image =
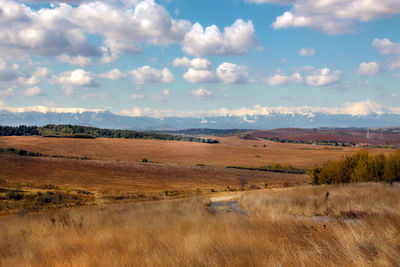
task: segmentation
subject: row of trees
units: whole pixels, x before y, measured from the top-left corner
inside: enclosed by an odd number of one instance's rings
[[[108,138],[117,138],[140,139],[176,140],[181,141],[185,141],[209,143],[217,143],[220,141],[213,139],[206,139],[188,136],[176,135],[151,132],[141,132],[129,130],[125,130],[105,129],[93,127],[72,125],[55,125],[52,124],[41,127],[33,126],[0,126],[0,136],[17,136],[38,135],[56,137],[61,136],[83,138],[93,138],[97,137]]]
[[[400,149],[397,152],[386,155],[382,154],[370,154],[365,151],[359,151],[352,155],[348,155],[343,159],[339,161],[329,161],[323,164],[322,167],[315,166],[310,171],[311,183],[316,185],[321,184],[332,184],[358,182],[367,182],[371,181],[378,182],[393,182],[400,181]]]
[[[24,136],[35,135],[39,135],[39,131],[37,126],[28,126],[22,125],[20,126],[15,127],[11,126],[0,126],[0,136]]]
[[[42,134],[47,135],[83,135],[81,134],[89,135],[94,137],[111,138],[143,139],[173,140],[184,141],[198,142],[209,143],[218,143],[218,140],[210,139],[205,139],[193,137],[184,136],[168,134],[151,132],[141,132],[130,130],[105,129],[93,127],[72,125],[71,125],[48,125],[41,127]]]

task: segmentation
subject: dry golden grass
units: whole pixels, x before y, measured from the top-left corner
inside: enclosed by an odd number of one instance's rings
[[[235,136],[225,137],[216,137],[222,142],[218,144],[207,144],[191,142],[151,140],[113,139],[100,138],[91,140],[85,139],[60,138],[26,137],[10,136],[12,137],[0,137],[0,148],[12,147],[45,154],[57,154],[67,156],[76,156],[104,160],[136,161],[140,161],[144,158],[153,161],[171,164],[188,165],[204,164],[212,166],[223,167],[230,165],[249,166],[257,167],[279,163],[289,164],[299,168],[309,168],[316,164],[321,164],[328,159],[336,160],[358,149],[349,147],[338,150],[334,150],[330,147],[307,145],[277,143],[264,140],[241,140]],[[371,153],[388,152],[390,150],[379,149],[370,149]]]
[[[22,217],[17,216],[0,218],[0,266],[7,266],[400,266],[400,185],[391,186],[380,184],[354,184],[339,186],[300,187],[287,189],[252,192],[243,194],[239,200],[240,205],[248,212],[248,217],[235,213],[213,213],[208,211],[205,205],[208,199],[199,199],[138,203],[101,207],[85,208],[42,214],[33,214]],[[329,190],[329,197],[325,196]]]

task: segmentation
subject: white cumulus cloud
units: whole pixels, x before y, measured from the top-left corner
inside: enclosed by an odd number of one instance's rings
[[[246,66],[241,66],[231,63],[223,63],[217,68],[216,72],[217,76],[223,83],[228,84],[246,83],[249,82],[248,67]]]
[[[378,63],[374,62],[362,62],[359,66],[357,72],[360,75],[375,75],[381,72],[381,69]]]
[[[90,58],[81,56],[70,56],[66,54],[63,54],[57,57],[57,59],[61,62],[71,64],[69,65],[75,66],[86,67],[93,66],[93,64]]]
[[[88,86],[88,87],[97,85],[91,73],[86,71],[82,69],[77,69],[73,71],[68,71],[64,72],[53,78],[53,83],[59,84],[65,86]]]
[[[202,69],[200,70],[193,68],[189,68],[187,72],[183,76],[187,81],[194,83],[216,83],[218,82],[226,84],[233,84],[248,83],[249,81],[248,67],[243,65],[241,66],[231,63],[226,62],[219,65],[215,72],[214,71]]]
[[[400,43],[395,43],[390,40],[386,38],[382,39],[373,39],[372,46],[376,49],[377,49],[379,53],[387,56],[388,58],[388,62],[384,68],[387,69],[393,70],[394,69],[400,68]]]
[[[250,2],[263,3],[270,3],[291,4],[292,8],[288,11],[284,12],[281,16],[278,16],[272,25],[273,28],[278,29],[292,27],[308,27],[329,34],[338,34],[349,33],[355,31],[357,22],[366,22],[375,19],[385,18],[400,14],[400,1],[396,0],[328,0],[324,1],[318,0],[300,0],[294,1],[280,0],[250,0]]]
[[[108,79],[113,80],[121,80],[126,78],[126,74],[121,72],[119,69],[114,69],[108,72],[97,75],[100,78]]]
[[[274,74],[267,78],[266,81],[269,85],[274,86],[293,84],[298,85],[303,85],[317,87],[328,86],[340,82],[341,78],[342,72],[337,70],[338,71],[331,72],[329,68],[325,68],[317,69],[313,67],[304,67],[299,70],[301,71],[296,72],[289,76],[283,73],[279,70]]]
[[[48,8],[31,8],[23,4],[9,0],[0,0],[0,7],[2,13],[0,24],[1,29],[0,36],[0,54],[13,56],[26,57],[33,54],[40,55],[62,55],[59,60],[78,66],[88,66],[88,60],[79,57],[102,57],[102,63],[108,63],[116,60],[121,53],[141,53],[141,43],[164,45],[174,42],[181,42],[185,34],[190,30],[192,25],[189,21],[172,19],[170,15],[165,8],[159,5],[153,0],[144,0],[129,8],[119,4],[118,1],[77,1],[72,6],[72,1],[52,5]],[[103,45],[95,45],[89,39],[89,35],[100,35],[104,40]]]
[[[208,70],[198,70],[193,68],[189,68],[187,72],[184,73],[183,78],[192,83],[209,83],[218,82],[217,77],[212,71]]]
[[[29,88],[25,90],[24,91],[24,95],[29,97],[32,96],[39,96],[44,95],[39,87],[35,86],[36,87]]]
[[[383,106],[374,102],[370,100],[364,100],[366,101],[354,102],[352,103],[346,102],[343,107],[341,111],[341,113],[348,114],[350,114],[354,116],[359,115],[367,115],[372,113],[381,114],[385,113],[385,110]]]
[[[172,74],[168,68],[158,69],[153,68],[149,66],[143,66],[143,67],[133,70],[129,72],[131,75],[133,79],[137,84],[150,83],[170,83],[174,81],[175,79],[174,75]]]
[[[199,57],[205,56],[226,55],[244,54],[248,53],[248,49],[252,47],[255,48],[258,46],[258,39],[257,39],[252,21],[246,21],[239,19],[230,26],[225,28],[223,32],[215,25],[208,26],[204,29],[199,23],[195,23],[189,32],[185,36],[183,42],[183,49],[187,54]]]
[[[330,69],[328,68],[324,68],[314,71],[309,75],[305,78],[306,84],[310,86],[325,86],[330,85],[336,83],[340,81],[341,71],[335,71],[331,73]]]
[[[267,79],[267,83],[272,86],[286,85],[291,84],[302,84],[303,82],[303,78],[299,72],[297,72],[290,76],[288,76],[279,72],[271,76]]]
[[[374,48],[376,48],[381,54],[388,55],[400,55],[400,43],[394,43],[392,42],[388,39],[387,38],[381,39],[375,38],[377,39],[374,39],[372,44]]]
[[[177,58],[172,62],[173,66],[178,66],[189,67],[198,70],[209,70],[212,66],[212,64],[205,58],[195,58],[191,60],[189,58],[185,57],[181,58]]]
[[[200,89],[193,90],[190,92],[192,96],[196,98],[197,99],[202,100],[213,97],[212,96],[212,92],[208,90],[203,88],[198,88]]]

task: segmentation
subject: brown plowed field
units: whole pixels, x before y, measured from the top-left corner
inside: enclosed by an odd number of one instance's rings
[[[351,147],[339,148],[297,144],[284,144],[262,140],[241,140],[235,136],[225,137],[216,137],[222,142],[218,144],[207,144],[191,142],[151,140],[113,139],[100,138],[93,139],[52,138],[36,137],[0,137],[0,148],[12,147],[51,155],[55,154],[67,156],[78,156],[101,160],[138,162],[145,158],[149,160],[162,163],[194,166],[198,164],[220,167],[231,165],[259,167],[276,163],[292,165],[299,168],[308,168],[316,164],[320,164],[328,160],[337,160],[349,153],[353,153],[356,149]],[[371,153],[380,152],[386,153],[392,151],[387,149],[369,149]]]
[[[278,129],[257,131],[239,134],[240,135],[247,135],[248,138],[277,138],[295,141],[310,142],[319,142],[323,141],[353,143],[361,143],[379,145],[400,145],[400,134],[390,133],[385,133],[377,131],[370,131],[367,139],[368,131],[363,129],[329,129],[325,130],[321,129],[315,130],[310,129],[288,128]]]
[[[249,184],[257,184],[262,187],[264,183],[273,184],[281,184],[285,183],[292,184],[303,183],[308,180],[307,175],[302,175],[254,171],[212,167],[185,166],[173,164],[166,164],[87,160],[83,160],[37,157],[25,157],[0,154],[0,177],[10,182],[29,182],[41,185],[51,184],[71,188],[77,188],[107,193],[128,192],[149,191],[153,192],[167,190],[193,190],[197,188],[209,190],[213,188],[220,191],[228,186],[234,186],[239,187],[243,181]]]

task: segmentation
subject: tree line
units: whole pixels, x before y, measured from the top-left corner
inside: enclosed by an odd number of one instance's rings
[[[21,136],[40,135],[39,132],[39,131],[37,126],[28,126],[23,125],[15,127],[11,126],[0,126],[0,136]]]
[[[72,125],[58,125],[50,124],[41,127],[33,126],[0,126],[0,136],[25,136],[38,135],[48,137],[64,137],[87,138],[116,138],[139,139],[146,139],[169,140],[184,141],[208,143],[219,143],[219,141],[214,139],[206,139],[187,136],[148,132],[142,132],[130,130],[106,129],[86,126]]]
[[[371,154],[366,151],[358,151],[352,155],[348,155],[341,160],[337,161],[328,161],[321,166],[314,166],[309,172],[312,184],[316,185],[323,184],[333,184],[359,182],[387,182],[391,183],[400,181],[400,149],[396,152],[385,155],[381,153],[379,154]]]

